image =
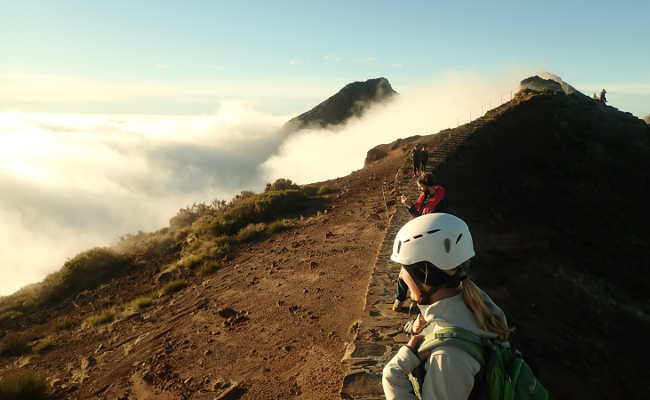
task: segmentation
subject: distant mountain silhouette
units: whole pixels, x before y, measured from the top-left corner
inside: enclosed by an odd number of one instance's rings
[[[307,128],[324,128],[337,125],[344,123],[347,119],[353,116],[361,116],[365,110],[374,104],[391,98],[398,93],[394,91],[389,82],[386,78],[380,77],[381,78],[370,79],[363,82],[358,81],[350,83],[345,86],[338,92],[329,98],[308,111],[288,121],[284,126],[284,130],[291,132]]]

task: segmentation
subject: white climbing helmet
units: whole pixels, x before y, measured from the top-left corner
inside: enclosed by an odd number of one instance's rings
[[[404,265],[410,265],[424,261],[429,262],[441,270],[450,270],[460,265],[475,255],[472,238],[467,224],[462,220],[454,215],[443,213],[432,213],[417,217],[405,224],[398,232],[395,238],[391,260]]]

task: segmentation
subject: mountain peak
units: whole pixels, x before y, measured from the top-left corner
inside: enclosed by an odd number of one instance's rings
[[[371,79],[364,81],[358,81],[347,84],[335,94],[308,111],[292,119],[285,124],[285,129],[290,132],[308,128],[314,128],[319,129],[342,124],[349,118],[353,116],[359,117],[372,105],[389,99],[398,93],[393,89],[389,81],[383,77]]]

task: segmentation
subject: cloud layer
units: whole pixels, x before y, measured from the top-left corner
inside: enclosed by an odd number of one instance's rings
[[[195,202],[226,199],[244,189],[261,190],[265,183],[283,176],[303,184],[342,176],[362,167],[366,152],[373,146],[416,134],[430,134],[465,122],[508,98],[511,91],[503,82],[516,83],[516,79],[488,79],[473,75],[451,73],[438,80],[401,90],[402,94],[393,102],[372,108],[362,119],[353,119],[342,129],[335,133],[324,130],[305,131],[286,138],[278,129],[291,117],[263,113],[242,102],[224,102],[212,116],[85,115],[21,113],[0,113],[0,134],[4,143],[0,148],[0,250],[0,294],[8,294],[29,283],[40,280],[48,273],[58,269],[66,259],[92,246],[110,244],[123,234],[157,229],[165,226],[178,209]]]

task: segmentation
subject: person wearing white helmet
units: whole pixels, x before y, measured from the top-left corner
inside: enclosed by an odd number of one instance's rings
[[[442,213],[432,213],[413,219],[401,228],[395,239],[391,260],[402,264],[412,279],[406,283],[416,282],[417,288],[412,288],[411,293],[422,293],[418,303],[420,315],[410,328],[414,335],[383,368],[382,385],[387,400],[417,399],[408,376],[423,363],[426,372],[421,383],[421,400],[467,400],[475,387],[475,379],[482,366],[473,355],[456,346],[441,344],[429,352],[422,353],[418,347],[423,338],[451,329],[467,332],[474,337],[482,337],[507,342],[512,329],[508,327],[504,312],[466,275],[469,261],[475,254],[471,234],[465,222],[453,215]]]

